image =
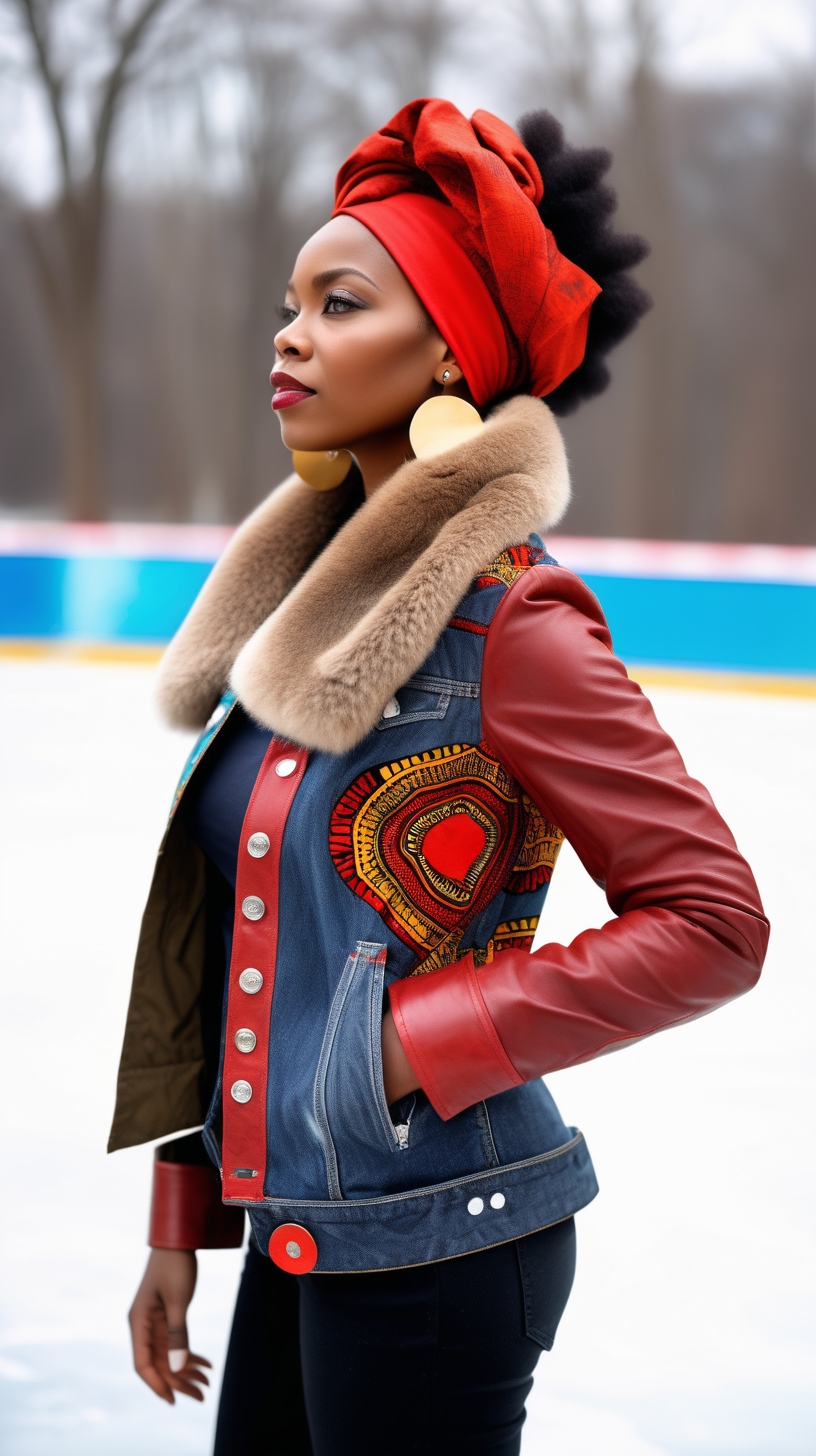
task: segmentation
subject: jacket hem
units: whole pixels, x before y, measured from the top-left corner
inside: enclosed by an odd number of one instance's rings
[[[247,1208],[257,1244],[265,1254],[273,1230],[281,1223],[302,1224],[315,1239],[318,1255],[313,1273],[372,1272],[437,1262],[513,1240],[571,1216],[597,1196],[598,1185],[583,1135],[576,1129],[567,1144],[537,1156],[425,1188],[371,1198],[335,1200],[317,1200],[265,1197],[262,1202],[228,1201]],[[490,1198],[502,1194],[501,1206],[492,1206]]]

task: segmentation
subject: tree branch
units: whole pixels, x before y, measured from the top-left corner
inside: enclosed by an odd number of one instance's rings
[[[63,188],[66,194],[70,192],[73,179],[73,172],[69,141],[62,101],[63,93],[62,80],[56,73],[51,64],[48,38],[45,27],[41,26],[36,0],[13,0],[21,14],[23,23],[33,42],[38,72],[46,93],[57,136],[63,181]]]
[[[98,198],[102,188],[108,151],[117,110],[128,76],[128,67],[138,50],[151,23],[167,0],[147,0],[121,37],[119,55],[107,79],[99,110],[95,132],[94,157],[91,178],[92,189]]]

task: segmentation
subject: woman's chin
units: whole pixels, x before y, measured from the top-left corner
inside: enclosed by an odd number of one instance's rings
[[[321,452],[343,447],[340,443],[322,431],[309,430],[292,427],[287,428],[286,422],[281,419],[281,437],[283,445],[290,451]]]

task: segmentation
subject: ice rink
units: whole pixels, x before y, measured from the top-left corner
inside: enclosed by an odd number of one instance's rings
[[[578,1280],[553,1352],[540,1359],[522,1450],[528,1456],[812,1456],[816,1449],[813,1226],[816,987],[813,930],[816,868],[816,698],[650,688],[659,717],[678,742],[690,770],[708,785],[756,873],[774,931],[760,988],[724,1012],[549,1080],[566,1119],[585,1130],[598,1172],[602,1195],[580,1216]],[[125,1314],[144,1264],[151,1149],[104,1154],[134,945],[157,843],[188,740],[160,728],[151,704],[152,667],[49,660],[0,660],[2,692],[2,1079],[2,1332],[0,1336],[0,1448],[5,1456],[207,1456],[216,1401],[167,1409],[141,1384],[130,1369]],[[216,1390],[241,1254],[214,1251],[201,1254],[199,1285],[190,1320],[193,1346],[214,1360]],[[604,898],[566,846],[555,876],[542,927],[547,939],[563,940],[610,917]]]

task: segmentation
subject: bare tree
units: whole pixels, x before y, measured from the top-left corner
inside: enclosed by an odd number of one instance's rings
[[[434,95],[443,69],[460,45],[468,15],[462,0],[403,0],[399,5],[392,0],[355,0],[341,7],[330,4],[324,13],[327,42],[323,73],[334,100],[333,124],[337,142],[337,164],[347,152],[370,128],[383,125],[401,106],[418,97]],[[337,68],[336,58],[340,56],[342,64]]]
[[[74,81],[83,68],[75,56],[73,69],[59,43],[59,32],[66,22],[71,0],[7,0],[30,44],[31,62],[45,101],[58,170],[58,193],[52,208],[22,212],[25,235],[59,359],[64,385],[64,495],[67,515],[74,519],[102,519],[106,513],[101,441],[99,358],[99,319],[104,227],[108,205],[111,146],[124,100],[138,72],[148,36],[169,0],[143,0],[128,9],[113,0],[96,9],[91,29],[105,58],[95,85],[85,78],[86,89],[96,92],[90,106],[89,143],[83,147],[76,124]]]
[[[545,106],[556,114],[573,138],[581,138],[597,124],[607,88],[602,79],[602,29],[589,0],[514,0],[507,13],[513,25],[515,39],[513,63],[509,70],[512,81],[512,104],[517,112]]]

